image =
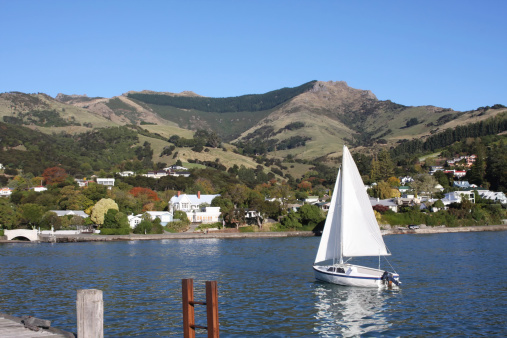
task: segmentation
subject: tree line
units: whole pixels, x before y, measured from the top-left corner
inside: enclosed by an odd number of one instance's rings
[[[182,109],[192,109],[207,112],[223,113],[228,112],[255,111],[262,111],[271,109],[312,88],[316,81],[311,81],[300,86],[292,88],[284,88],[272,91],[262,94],[245,95],[236,97],[218,98],[200,97],[174,96],[159,94],[130,93],[127,97],[149,104],[171,106]]]

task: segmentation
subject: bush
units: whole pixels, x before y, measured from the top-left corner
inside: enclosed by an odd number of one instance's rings
[[[179,221],[175,222],[170,222],[166,224],[165,229],[167,231],[171,233],[176,233],[181,232],[187,228],[187,224],[183,222]]]
[[[239,227],[239,232],[244,233],[249,232],[253,232],[255,231],[253,226],[242,226],[244,227]]]
[[[100,230],[100,234],[103,235],[129,235],[130,233],[130,229],[126,228],[103,228]]]
[[[3,236],[4,236],[4,230],[2,229],[0,229],[0,237]]]

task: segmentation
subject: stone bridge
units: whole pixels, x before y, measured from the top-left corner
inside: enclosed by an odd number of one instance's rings
[[[18,238],[22,238],[27,239],[30,241],[39,241],[38,232],[36,229],[32,230],[24,229],[16,229],[14,230],[4,230],[4,234],[7,238],[7,240],[12,240]]]

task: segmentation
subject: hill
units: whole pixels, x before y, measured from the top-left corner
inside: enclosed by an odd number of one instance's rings
[[[167,93],[149,91],[131,92],[111,98],[59,94],[54,98],[42,93],[30,94],[15,92],[0,94],[0,119],[8,126],[23,126],[55,137],[61,133],[78,136],[84,133],[92,133],[102,128],[125,126],[137,133],[137,141],[130,147],[139,147],[148,141],[153,151],[153,161],[170,164],[176,161],[218,161],[228,168],[237,163],[253,168],[262,163],[272,166],[274,160],[295,162],[284,170],[297,178],[310,167],[300,165],[313,161],[334,163],[340,154],[341,145],[345,143],[365,153],[370,153],[416,139],[423,141],[448,129],[483,121],[494,116],[505,116],[506,108],[501,105],[479,108],[473,111],[462,112],[431,106],[412,107],[380,100],[370,91],[351,88],[344,82],[330,82],[312,81],[297,87],[278,89],[267,93],[224,98],[207,98],[191,92]],[[206,147],[197,152],[191,147],[177,147],[171,152],[163,151],[174,144],[167,141],[174,135],[190,140],[198,129],[215,133],[223,141],[223,148]],[[57,144],[57,140],[47,142]]]

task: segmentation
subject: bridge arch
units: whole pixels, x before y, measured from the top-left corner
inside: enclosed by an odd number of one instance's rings
[[[36,229],[32,230],[24,229],[15,229],[13,230],[4,230],[4,234],[7,238],[7,240],[12,240],[16,238],[24,238],[29,240],[30,241],[37,241],[39,240],[38,236],[38,232]]]

